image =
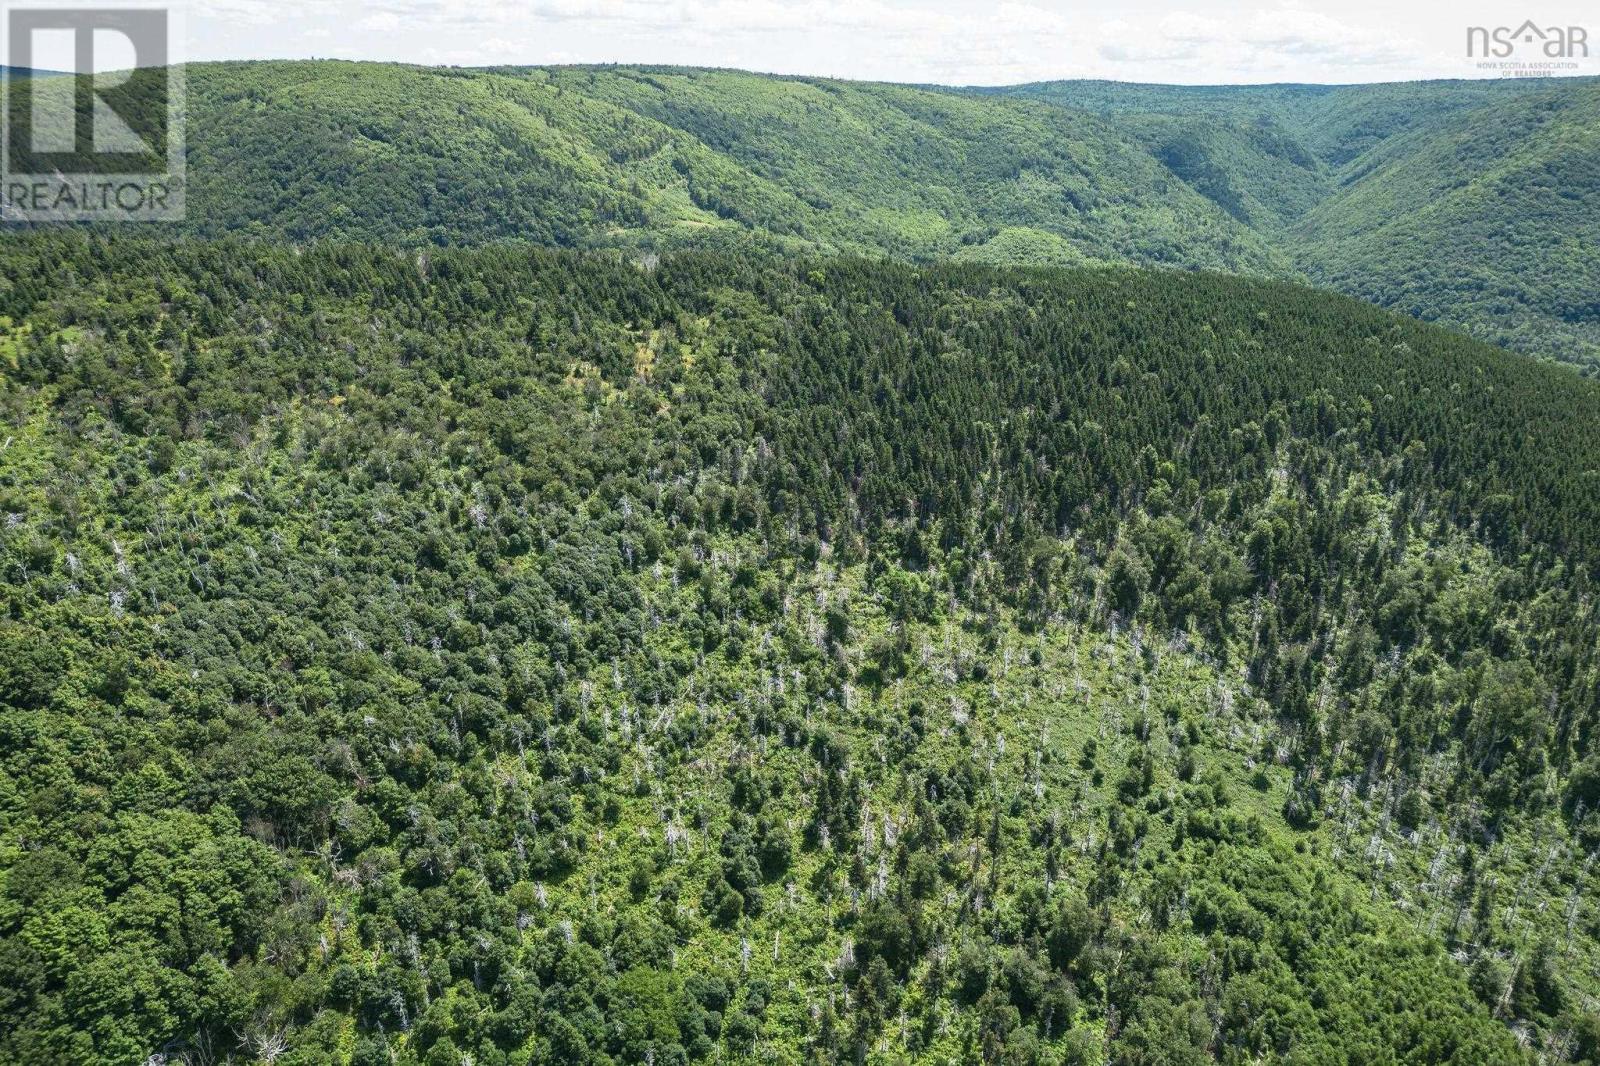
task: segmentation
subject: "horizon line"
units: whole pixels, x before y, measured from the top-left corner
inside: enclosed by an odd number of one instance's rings
[[[1149,81],[1087,76],[1064,76],[1003,83],[961,83],[850,77],[828,74],[789,73],[740,67],[640,61],[540,62],[505,62],[478,64],[429,63],[420,61],[312,55],[292,57],[204,59],[171,64],[178,67],[273,64],[340,64],[492,73],[506,71],[628,69],[736,74],[761,78],[852,83],[923,89],[975,91],[1016,89],[1059,84],[1097,84],[1179,89],[1307,88],[1326,89],[1452,83],[1532,83],[1600,81],[1600,73],[1553,74],[1537,77],[1426,77],[1356,81],[1263,81],[1211,82]],[[0,65],[6,76],[73,76],[78,72]]]

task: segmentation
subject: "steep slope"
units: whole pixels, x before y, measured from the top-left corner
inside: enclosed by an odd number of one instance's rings
[[[1297,233],[1296,260],[1318,281],[1423,318],[1448,321],[1497,344],[1593,365],[1600,361],[1600,83],[1591,82],[1568,91],[1521,95],[1455,117],[1433,129],[1397,135],[1353,162],[1338,191],[1306,216]]]
[[[676,132],[580,94],[557,92],[536,82],[462,71],[343,63],[269,63],[196,66],[190,71],[191,228],[202,234],[242,233],[305,239],[320,237],[380,239],[421,243],[459,243],[514,238],[555,245],[591,244],[695,230],[746,230],[718,214],[707,188],[724,192],[739,211],[774,221],[763,236],[773,243],[814,223],[818,212]]]
[[[756,244],[772,248],[862,252],[921,258],[982,249],[994,237],[1015,232],[1050,234],[1059,260],[1165,264],[1260,273],[1292,269],[1245,227],[1169,176],[1133,139],[1100,120],[1028,102],[983,102],[924,91],[718,73],[613,69],[468,71],[326,63],[201,65],[190,74],[191,211],[195,230],[459,243],[511,238],[566,245]]]
[[[1128,133],[1089,116],[1029,104],[995,107],[985,101],[889,85],[762,77],[743,73],[661,69],[600,71],[555,69],[548,74],[554,84],[609,101],[682,130],[753,171],[800,192],[867,248],[914,259],[960,252],[985,259],[1016,233],[1050,233],[1070,247],[1064,262],[1096,260],[1263,271],[1288,264],[1274,261],[1257,237],[1168,176]]]
[[[1191,116],[1159,114],[1129,114],[1118,116],[1117,125],[1138,137],[1153,157],[1181,181],[1269,240],[1285,244],[1286,229],[1301,219],[1327,196],[1335,175],[1298,140],[1267,124],[1234,124]]]
[[[0,762],[0,1057],[31,1064],[189,1059],[371,1063],[860,1062],[1525,1062],[1596,1061],[1600,915],[1585,858],[1600,842],[1600,626],[1592,575],[1600,549],[1600,386],[1330,293],[1213,275],[665,255],[651,268],[615,253],[162,243],[53,232],[8,240],[0,290]]]
[[[1272,129],[1294,141],[1314,158],[1337,170],[1396,134],[1430,129],[1446,118],[1528,94],[1550,93],[1552,82],[1508,79],[1349,85],[1176,86],[1098,81],[1058,81],[980,90],[982,94],[1042,100],[1066,107],[1106,115],[1163,115],[1216,121],[1232,127]],[[1574,79],[1558,84],[1561,90],[1593,79]]]
[[[988,91],[1102,113],[1133,129],[1144,129],[1152,151],[1190,185],[1257,229],[1313,280],[1425,319],[1442,321],[1499,344],[1592,368],[1600,365],[1593,294],[1600,289],[1596,228],[1600,221],[1600,158],[1595,139],[1600,80],[1574,79],[1560,81],[1440,82],[1407,85],[1215,87],[1145,86],[1098,82],[1047,83]],[[1265,156],[1248,146],[1270,145]]]
[[[1065,108],[1101,115],[1140,135],[1149,148],[1173,173],[1235,216],[1285,241],[1284,225],[1297,221],[1339,186],[1345,166],[1371,148],[1409,130],[1428,132],[1445,118],[1527,90],[1522,82],[1437,82],[1408,85],[1351,85],[1184,86],[1085,81],[1061,81],[970,91],[983,96],[1046,101]]]
[[[429,68],[331,62],[195,65],[190,73],[188,233],[457,245],[511,239],[568,247],[743,249],[1043,265],[1155,265],[1311,280],[1532,353],[1598,367],[1593,309],[1596,172],[1592,134],[1598,82],[1444,82],[1381,86],[1172,87],[1085,82],[960,91],[676,68]]]

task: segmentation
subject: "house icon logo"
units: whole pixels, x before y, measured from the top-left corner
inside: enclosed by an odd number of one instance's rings
[[[1580,26],[1541,26],[1531,18],[1517,26],[1469,27],[1467,31],[1467,58],[1472,59],[1501,60],[1534,60],[1567,61],[1590,58],[1588,30]]]

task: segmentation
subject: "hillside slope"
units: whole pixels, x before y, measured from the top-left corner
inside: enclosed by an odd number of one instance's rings
[[[991,91],[1101,113],[1133,129],[1146,128],[1152,149],[1191,185],[1263,233],[1314,281],[1423,318],[1447,323],[1498,344],[1587,366],[1600,366],[1600,331],[1593,294],[1600,291],[1600,147],[1600,80],[1575,79],[1554,83],[1540,81],[1440,82],[1399,85],[1220,87],[1144,86],[1097,82],[1046,83]],[[1264,156],[1254,145],[1277,146]]]
[[[973,91],[981,94],[1047,101],[1071,109],[1116,116],[1162,115],[1217,122],[1231,127],[1273,129],[1302,147],[1313,158],[1337,170],[1397,134],[1428,131],[1445,119],[1523,96],[1565,92],[1576,86],[1594,83],[1594,79],[1574,79],[1557,83],[1528,79],[1450,80],[1392,84],[1183,86],[1081,80],[1036,83]]]
[[[1314,280],[1420,317],[1454,322],[1485,339],[1514,349],[1560,352],[1590,365],[1600,358],[1600,82],[1571,92],[1521,95],[1452,118],[1428,132],[1399,135],[1360,157],[1338,191],[1306,215],[1297,231],[1296,259]]]
[[[189,233],[443,245],[519,239],[550,246],[668,251],[679,248],[874,255],[1014,264],[1167,266],[1314,281],[1520,350],[1593,368],[1600,365],[1592,293],[1600,288],[1594,229],[1600,210],[1594,130],[1600,82],[1440,82],[1385,86],[1192,88],[1083,82],[958,91],[678,68],[597,67],[461,69],[322,62],[197,64],[189,73]],[[65,91],[48,80],[17,91]]]
[[[1213,275],[665,255],[651,270],[620,254],[136,241],[51,232],[7,241],[0,303],[0,1058],[36,1064],[223,1060],[372,1063],[867,1063],[1600,1062],[1600,915],[1588,858],[1600,844],[1600,386],[1334,294]]]
[[[612,70],[474,71],[328,63],[197,65],[190,76],[191,218],[200,234],[250,233],[456,243],[512,238],[572,246],[744,245],[927,258],[982,248],[1000,234],[1036,234],[1051,243],[1056,261],[1163,263],[1260,273],[1292,269],[1252,233],[1166,173],[1134,140],[1098,119],[1028,102],[993,103],[894,87],[767,78],[735,73]]]

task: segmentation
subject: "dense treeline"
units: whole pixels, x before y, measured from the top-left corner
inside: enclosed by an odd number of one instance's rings
[[[1027,271],[687,255],[640,259],[503,247],[466,251],[149,242],[55,233],[8,241],[0,299],[0,574],[0,1047],[22,1062],[401,1062],[966,1061],[970,1062],[1600,1062],[1594,979],[1600,921],[1586,878],[1600,838],[1600,643],[1591,573],[1600,544],[1600,387],[1344,298],[1210,275]]]
[[[1443,321],[1501,346],[1594,367],[1600,346],[1592,295],[1600,286],[1596,259],[1585,251],[1600,241],[1600,211],[1595,208],[1600,81],[1586,77],[1558,83],[1517,80],[1333,86],[1300,85],[1192,87],[1061,81],[991,91],[1108,114],[1144,138],[1154,153],[1187,183],[1284,249],[1310,280],[1429,321]]]
[[[325,61],[198,64],[187,69],[187,233],[459,246],[511,239],[561,247],[845,254],[1032,265],[1134,264],[1308,280],[1512,349],[1592,368],[1600,359],[1598,186],[1600,81],[1587,78],[1338,86],[1181,87],[1072,82],[965,91],[666,67],[442,68]],[[49,79],[16,92],[68,92],[70,83]]]

